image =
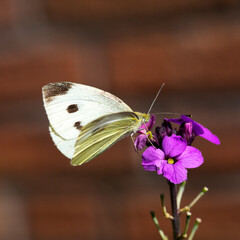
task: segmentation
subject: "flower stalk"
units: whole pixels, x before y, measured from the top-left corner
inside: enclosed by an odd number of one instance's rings
[[[208,190],[207,186],[206,188],[205,186],[203,189],[197,196],[189,205],[189,208],[192,208],[197,202],[200,198],[204,196],[204,195]]]
[[[197,218],[194,225],[192,230],[189,236],[188,240],[192,240],[198,228],[200,223],[201,223],[202,220],[199,218]]]
[[[167,212],[165,204],[165,195],[164,194],[160,194],[161,202],[163,213],[165,217],[172,220],[173,218],[173,216],[172,216]]]
[[[190,221],[191,215],[191,213],[190,212],[186,212],[186,219],[184,231],[182,235],[181,236],[182,239],[186,239],[187,238],[187,234]]]
[[[178,191],[177,198],[177,206],[179,210],[181,202],[181,201],[183,193],[185,189],[186,183],[186,181],[185,181],[181,183]]]
[[[184,207],[185,208],[180,209],[180,212],[183,212],[190,211],[190,210],[199,200],[199,199],[203,197],[204,195],[208,190],[208,188],[206,187],[204,187],[201,192],[197,195],[189,205]]]
[[[158,230],[159,234],[162,239],[163,240],[168,240],[168,238],[164,233],[160,227],[159,224],[158,220],[155,215],[155,212],[154,211],[150,211],[151,216],[155,225]]]
[[[177,240],[179,235],[180,235],[180,220],[177,205],[177,186],[171,182],[169,180],[168,182],[170,190],[171,204],[172,209],[172,213],[173,219],[172,218],[173,235],[173,239],[176,240]]]

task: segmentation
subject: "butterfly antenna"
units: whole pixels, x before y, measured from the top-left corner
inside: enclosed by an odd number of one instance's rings
[[[153,101],[149,109],[147,114],[149,114],[152,109],[153,106],[159,95],[165,84],[166,83],[163,83],[160,88]]]
[[[159,115],[174,115],[181,116],[182,115],[192,118],[192,114],[185,114],[179,113],[165,112],[156,112],[158,113],[154,113],[152,114]]]

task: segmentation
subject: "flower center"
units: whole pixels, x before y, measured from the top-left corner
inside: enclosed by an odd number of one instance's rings
[[[169,158],[168,161],[169,164],[174,164],[174,159],[173,158]]]
[[[149,138],[152,139],[153,139],[153,136],[151,131],[149,131],[145,134],[149,135]]]

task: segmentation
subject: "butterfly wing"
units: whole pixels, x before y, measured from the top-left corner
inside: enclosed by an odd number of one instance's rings
[[[58,135],[54,128],[50,125],[49,127],[49,131],[53,141],[58,149],[67,157],[71,159],[73,156],[75,149],[75,144],[77,139],[76,137],[71,139],[66,139],[62,138],[59,134]]]
[[[43,95],[44,106],[50,123],[50,135],[60,151],[69,158],[73,157],[75,143],[81,131],[81,129],[89,123],[105,115],[120,112],[130,112],[133,110],[121,100],[115,96],[109,93],[99,89],[85,85],[68,82],[59,82],[57,83],[51,83],[43,87],[42,91]]]
[[[73,158],[71,162],[72,165],[80,165],[84,163],[89,161],[107,149],[111,146],[116,142],[138,129],[141,124],[141,122],[137,114],[133,112],[120,112],[122,113],[117,113],[104,116],[90,123],[83,128],[76,142],[75,147],[75,152]]]

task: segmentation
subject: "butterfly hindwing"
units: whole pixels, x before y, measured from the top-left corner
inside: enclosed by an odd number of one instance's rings
[[[61,136],[57,134],[53,127],[50,124],[49,129],[49,131],[52,138],[52,139],[57,147],[62,153],[63,154],[67,157],[71,159],[72,159],[75,149],[75,145],[77,138],[69,139],[65,139],[61,137]]]
[[[133,112],[120,112],[122,113],[117,113],[104,116],[90,123],[83,128],[76,142],[75,147],[75,152],[73,158],[71,162],[72,165],[81,165],[81,164],[89,161],[107,149],[119,140],[130,134],[134,131],[139,127],[141,123],[138,117],[138,115]]]

